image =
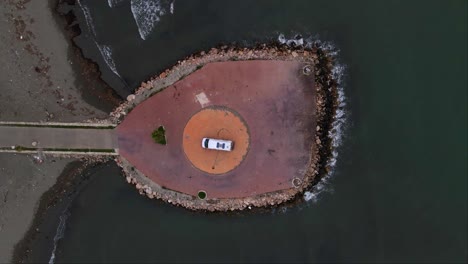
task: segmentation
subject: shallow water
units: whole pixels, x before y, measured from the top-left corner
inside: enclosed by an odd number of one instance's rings
[[[280,262],[303,261],[467,261],[467,139],[467,6],[466,1],[312,1],[168,1],[164,3],[169,9],[153,24],[144,27],[151,32],[143,38],[132,9],[132,1],[80,1],[86,6],[92,19],[89,31],[84,31],[77,41],[84,49],[85,54],[99,63],[107,81],[122,95],[131,93],[138,83],[163,70],[185,56],[221,43],[237,42],[248,46],[258,41],[276,40],[281,32],[289,38],[298,33],[330,42],[340,50],[339,59],[346,68],[344,91],[347,98],[347,120],[345,136],[333,174],[319,196],[296,208],[259,213],[213,214],[194,213],[139,196],[112,167],[99,171],[93,180],[71,206],[64,236],[58,244],[56,258],[57,262],[106,261],[188,261],[245,261]],[[82,28],[87,28],[81,8],[75,7]]]

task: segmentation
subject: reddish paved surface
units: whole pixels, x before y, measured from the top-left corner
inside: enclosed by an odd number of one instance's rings
[[[315,92],[313,74],[305,77],[301,72],[303,63],[288,61],[239,61],[211,63],[143,102],[130,112],[123,122],[117,128],[119,153],[149,178],[166,188],[197,196],[198,190],[205,190],[209,198],[228,198],[252,196],[257,194],[291,188],[291,180],[296,177],[302,179],[309,164],[310,151],[314,144],[314,136],[316,124]],[[185,156],[182,144],[184,127],[193,114],[208,106],[224,106],[237,111],[247,124],[250,134],[250,149],[243,162],[232,171],[219,175],[208,174],[193,167],[190,161]],[[153,142],[151,136],[152,131],[161,125],[165,126],[168,145],[163,146]]]

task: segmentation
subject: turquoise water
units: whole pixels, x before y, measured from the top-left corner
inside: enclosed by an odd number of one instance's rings
[[[82,1],[94,16],[95,36],[85,31],[77,41],[85,50],[86,54],[100,63],[105,78],[123,94],[128,93],[142,80],[162,70],[188,54],[221,43],[249,44],[276,39],[281,32],[290,37],[297,33],[329,41],[339,50],[340,62],[346,66],[345,84],[347,127],[335,171],[318,199],[290,209],[251,213],[221,214],[194,213],[139,196],[134,189],[125,183],[117,168],[111,167],[97,171],[94,179],[72,204],[64,235],[58,246],[57,262],[106,261],[205,262],[238,261],[256,262],[329,261],[333,262],[370,261],[467,262],[467,1],[175,1],[173,14],[164,15],[145,40],[141,38],[128,1],[110,9],[105,1]],[[111,48],[113,59],[119,78],[109,70],[93,43],[92,39]],[[86,27],[83,17],[78,16],[81,26]]]

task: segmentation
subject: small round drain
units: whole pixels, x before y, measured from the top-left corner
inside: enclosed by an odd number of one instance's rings
[[[301,186],[302,182],[302,180],[296,177],[296,178],[293,179],[292,182],[293,187],[298,188]]]
[[[306,75],[310,75],[312,73],[313,69],[311,65],[307,65],[303,67],[303,74]]]

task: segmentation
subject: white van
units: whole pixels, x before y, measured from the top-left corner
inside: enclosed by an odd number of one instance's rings
[[[228,140],[224,140],[208,138],[203,138],[202,141],[202,147],[206,149],[218,150],[227,151],[232,151],[234,144],[233,142]]]

